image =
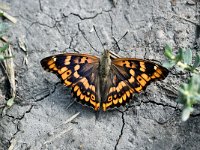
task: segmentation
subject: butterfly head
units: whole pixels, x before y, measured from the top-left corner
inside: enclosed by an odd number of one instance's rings
[[[110,51],[105,49],[102,55],[104,55],[101,57],[109,58],[111,54],[110,55]]]

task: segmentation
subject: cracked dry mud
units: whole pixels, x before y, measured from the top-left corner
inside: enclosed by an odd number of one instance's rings
[[[200,6],[198,1],[186,0],[105,0],[82,0],[78,1],[68,0],[62,0],[58,1],[54,0],[4,0],[0,2],[8,4],[11,9],[7,12],[19,19],[17,24],[12,26],[9,32],[9,39],[14,50],[17,93],[16,104],[1,115],[0,122],[0,149],[5,150],[9,148],[15,150],[22,150],[29,149],[33,150],[46,149],[74,149],[97,150],[104,149],[108,150],[113,149],[146,149],[151,150],[170,149],[174,150],[179,149],[200,149],[200,119],[197,111],[187,122],[181,122],[180,117],[181,108],[176,102],[177,95],[173,93],[173,86],[177,87],[183,79],[183,77],[172,73],[163,81],[154,83],[148,86],[145,92],[135,96],[127,108],[122,108],[105,112],[101,112],[98,120],[96,122],[94,111],[75,102],[70,96],[70,90],[63,86],[55,75],[45,72],[40,65],[40,60],[49,55],[67,52],[89,53],[95,55],[99,55],[103,50],[101,43],[92,29],[94,24],[105,48],[110,49],[115,43],[113,37],[118,41],[128,30],[128,34],[118,43],[118,47],[113,48],[115,52],[124,57],[128,56],[133,57],[151,59],[157,60],[162,62],[165,58],[163,56],[163,48],[166,43],[171,44],[174,48],[182,47],[199,48],[199,11]],[[20,49],[18,42],[19,38],[23,38],[25,41],[27,53]],[[5,94],[8,89],[3,88],[0,94]],[[74,116],[77,112],[81,113],[75,118]],[[25,57],[29,62],[24,63]],[[3,76],[1,71],[0,77]]]

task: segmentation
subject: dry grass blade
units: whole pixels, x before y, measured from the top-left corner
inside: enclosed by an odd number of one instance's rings
[[[5,59],[4,61],[5,71],[7,75],[10,85],[11,88],[10,91],[12,99],[14,99],[16,94],[16,88],[15,81],[15,77],[14,64],[12,56],[12,49],[10,45],[7,51],[5,51],[5,55],[12,58],[8,59]]]
[[[55,135],[51,138],[43,143],[43,144],[47,144],[50,143],[55,140],[62,136],[64,134],[72,130],[72,128],[70,127],[67,129],[66,129],[59,133]]]
[[[4,17],[11,21],[11,22],[16,23],[17,21],[18,20],[7,13],[1,10],[0,9],[0,13],[2,13]]]
[[[3,42],[8,43],[9,40],[8,39],[6,36],[2,36],[1,39]]]
[[[13,150],[17,142],[16,143],[16,139],[12,139],[11,141],[11,145],[9,146],[8,150]]]
[[[191,23],[195,25],[200,26],[200,24],[198,22],[185,18],[187,17],[182,17],[181,15],[177,15],[177,14],[170,13],[171,15],[179,18]]]
[[[76,118],[80,113],[79,111],[78,113],[77,113],[65,121],[63,124],[66,124],[70,122]]]
[[[27,52],[25,41],[25,37],[19,37],[18,40],[19,47],[25,52]]]
[[[43,144],[44,145],[45,145],[52,142],[53,141],[54,141],[59,138],[66,133],[72,130],[73,129],[70,125],[69,127],[67,126],[65,125],[68,123],[75,119],[80,113],[79,112],[75,114],[68,119],[60,125],[54,129],[56,130],[53,131],[53,133],[50,138],[45,140]],[[64,125],[66,126],[60,127],[63,125]],[[61,128],[58,128],[59,127]]]
[[[70,122],[76,118],[80,113],[79,111],[77,114],[76,112],[76,114],[72,116],[60,125],[57,127],[57,128]]]

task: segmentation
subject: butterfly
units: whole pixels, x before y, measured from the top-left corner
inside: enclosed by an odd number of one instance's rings
[[[71,88],[71,92],[74,98],[79,102],[88,106],[92,106],[95,111],[101,110],[105,111],[110,108],[118,107],[125,104],[131,100],[134,93],[139,93],[146,89],[147,85],[156,80],[163,80],[168,75],[169,71],[164,67],[153,62],[147,60],[134,58],[114,58],[109,50],[104,50],[101,58],[87,54],[69,53],[60,54],[47,57],[41,60],[41,64],[44,69],[48,71],[56,74],[62,81],[64,85]]]

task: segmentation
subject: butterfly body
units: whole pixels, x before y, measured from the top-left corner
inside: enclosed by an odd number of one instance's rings
[[[67,87],[71,87],[71,91],[76,100],[82,103],[93,107],[95,111],[102,109],[105,111],[110,108],[117,107],[124,105],[131,99],[134,93],[139,93],[147,87],[152,81],[164,79],[168,74],[168,70],[165,68],[153,62],[141,59],[133,58],[112,58],[111,54],[108,50],[104,50],[104,52],[100,58],[90,55],[84,54],[68,53],[51,56],[45,58],[41,60],[41,64],[44,69],[51,72],[55,73],[63,82]]]
[[[101,57],[100,60],[99,66],[99,70],[100,84],[99,83],[100,87],[100,93],[106,93],[107,85],[107,83],[109,79],[109,75],[111,70],[110,71],[111,65],[111,61],[110,54],[108,50],[104,50],[104,52]],[[106,95],[105,94],[101,94],[100,102],[106,99]]]

